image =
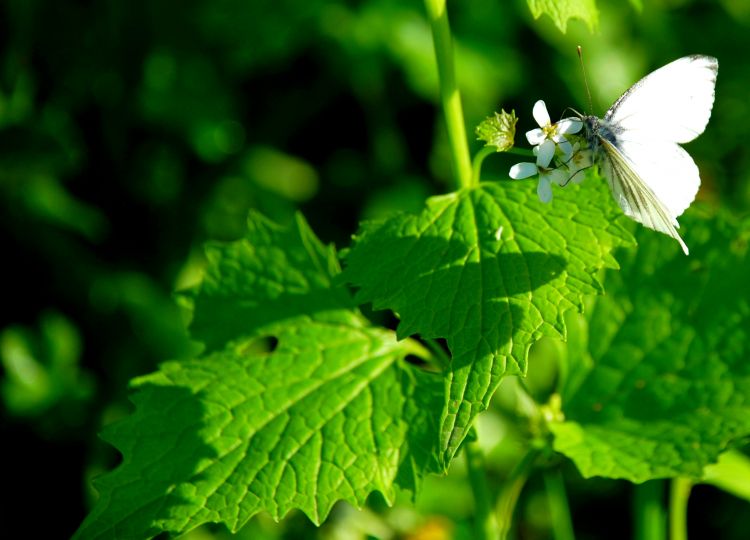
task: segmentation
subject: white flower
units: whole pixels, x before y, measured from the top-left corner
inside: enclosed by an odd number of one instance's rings
[[[546,203],[552,201],[552,193],[551,184],[555,183],[561,186],[565,184],[568,178],[567,173],[558,168],[550,168],[549,165],[554,152],[550,153],[546,152],[540,147],[537,153],[537,159],[536,163],[523,162],[512,166],[509,172],[509,176],[514,179],[524,179],[534,176],[538,174],[539,178],[537,189],[537,193],[541,202]]]
[[[583,147],[577,142],[572,149],[572,155],[566,164],[569,170],[569,178],[575,183],[581,183],[585,177],[581,172],[593,165],[593,155],[591,151],[587,146]]]
[[[551,123],[550,117],[545,104],[543,100],[538,100],[534,105],[532,113],[539,127],[526,133],[526,138],[531,145],[540,147],[539,151],[541,156],[542,152],[554,154],[555,144],[560,147],[566,161],[571,158],[572,152],[572,146],[565,136],[567,134],[572,134],[576,133],[582,129],[582,122],[576,118],[565,118],[554,124]]]

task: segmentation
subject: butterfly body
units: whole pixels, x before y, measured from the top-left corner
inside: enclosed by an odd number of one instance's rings
[[[713,103],[718,62],[714,57],[695,55],[681,58],[653,72],[636,83],[617,100],[602,118],[594,116],[580,116],[586,141],[602,174],[607,180],[614,198],[625,214],[647,227],[671,236],[678,241],[686,255],[689,250],[676,230],[679,225],[676,219],[693,201],[700,185],[699,172],[693,160],[679,144],[691,141],[703,132],[709,120]]]
[[[599,140],[603,139],[617,146],[617,127],[612,125],[601,119],[595,116],[584,116],[582,120],[584,128],[584,133],[590,148],[595,151],[599,149]]]

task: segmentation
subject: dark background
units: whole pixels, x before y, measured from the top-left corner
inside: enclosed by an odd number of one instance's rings
[[[128,413],[127,384],[130,378],[154,370],[160,361],[190,355],[184,315],[171,294],[199,281],[203,263],[201,245],[207,240],[230,240],[242,236],[246,212],[253,207],[282,224],[300,209],[323,240],[345,248],[359,221],[396,210],[418,210],[427,196],[450,190],[447,143],[436,105],[437,87],[430,34],[420,1],[269,0],[79,1],[4,0],[0,4],[0,240],[4,287],[0,309],[2,420],[0,431],[5,475],[0,536],[64,538],[73,533],[95,498],[88,481],[116,463],[117,453],[96,438],[101,426]],[[622,1],[600,0],[600,26],[594,34],[576,20],[564,35],[546,18],[534,22],[524,0],[448,2],[457,46],[458,75],[473,152],[481,147],[473,138],[474,125],[500,107],[517,110],[520,134],[534,126],[530,111],[535,100],[544,98],[554,119],[567,107],[589,108],[574,46],[582,44],[596,114],[601,115],[617,96],[645,73],[681,56],[700,52],[720,59],[716,106],[706,134],[687,147],[702,171],[702,203],[745,212],[750,204],[748,135],[750,122],[750,3],[743,0],[649,0],[641,13]],[[415,525],[397,528],[399,515],[372,498],[372,514],[358,514],[338,506],[327,526],[317,532],[303,516],[295,514],[276,527],[265,515],[254,519],[242,536],[249,538],[329,537],[373,518],[420,538],[470,537],[471,498],[459,462],[448,478],[432,480],[416,506],[402,504]],[[566,469],[574,522],[580,538],[627,538],[631,533],[631,487],[622,481],[582,481],[572,466]],[[747,538],[747,503],[708,487],[698,486],[690,501],[690,525],[695,537]],[[532,477],[517,510],[521,538],[550,538],[541,478]],[[504,179],[513,157],[496,156],[485,163],[486,177]],[[489,474],[498,481],[514,461],[500,450]],[[193,535],[198,538],[227,538],[222,527],[208,527]]]

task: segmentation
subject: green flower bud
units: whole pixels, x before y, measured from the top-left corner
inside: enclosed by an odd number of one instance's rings
[[[493,116],[487,118],[478,125],[476,129],[477,139],[485,141],[486,146],[491,146],[496,148],[498,152],[505,151],[513,147],[515,134],[516,124],[518,120],[513,110],[508,114],[502,109],[500,113],[496,112]]]

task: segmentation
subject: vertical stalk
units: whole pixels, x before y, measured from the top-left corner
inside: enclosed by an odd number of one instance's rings
[[[475,506],[475,539],[480,540],[495,540],[498,535],[497,525],[492,508],[484,463],[484,455],[477,441],[464,443],[464,449],[467,462],[468,475],[474,498]]]
[[[452,37],[449,24],[446,6],[446,0],[425,0],[426,9],[432,32],[439,79],[441,105],[444,113],[451,152],[453,175],[458,188],[468,187],[472,185],[472,175],[471,164],[459,91],[456,81]]]
[[[635,518],[635,533],[634,538],[637,540],[666,540],[666,513],[663,504],[663,500],[665,485],[663,481],[657,480],[652,480],[635,486],[634,508]]]
[[[687,540],[687,510],[688,500],[692,486],[692,481],[685,478],[676,478],[671,481],[670,490],[669,517],[669,536],[670,540]]]
[[[517,501],[539,455],[538,449],[532,449],[527,452],[519,463],[514,468],[506,482],[499,496],[496,508],[497,520],[499,524],[499,540],[505,540],[509,534]]]
[[[559,469],[545,471],[544,480],[552,520],[553,536],[555,540],[574,540],[575,538],[569,506],[562,474]]]

